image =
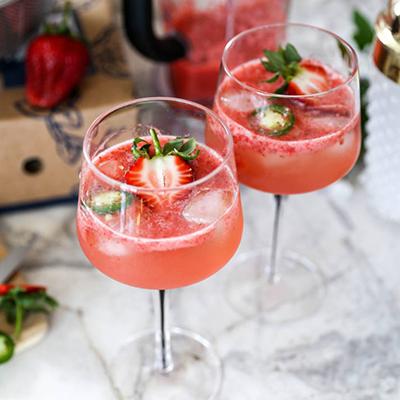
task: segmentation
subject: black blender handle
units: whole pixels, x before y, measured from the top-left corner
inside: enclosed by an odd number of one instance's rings
[[[123,20],[127,37],[132,45],[144,56],[158,62],[170,62],[178,59],[184,57],[186,53],[186,49],[183,41],[176,36],[172,35],[162,39],[156,37],[152,28],[153,17],[152,0],[122,0],[123,4],[122,10],[123,12]]]

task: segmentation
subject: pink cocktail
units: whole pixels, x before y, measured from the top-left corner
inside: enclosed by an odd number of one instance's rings
[[[118,352],[114,379],[123,396],[129,397],[135,384],[146,388],[146,398],[158,400],[162,394],[181,388],[183,398],[210,398],[217,392],[221,382],[221,364],[209,343],[198,335],[176,328],[168,330],[166,307],[166,289],[178,288],[204,280],[224,266],[234,254],[239,245],[243,227],[241,206],[233,152],[233,139],[225,126],[211,110],[191,102],[172,98],[147,98],[125,103],[102,115],[92,124],[84,139],[77,222],[78,237],[83,251],[94,266],[108,276],[122,283],[136,287],[157,290],[155,299],[156,331],[138,335]],[[197,374],[206,378],[199,387]],[[155,336],[155,354],[152,352]],[[173,353],[171,349],[171,337],[173,341]],[[128,357],[129,362],[120,362]]]
[[[358,157],[361,140],[359,115],[355,110],[355,99],[352,91],[345,85],[325,95],[308,102],[301,99],[285,98],[276,98],[273,103],[290,107],[295,119],[295,124],[288,134],[277,137],[270,136],[259,131],[252,113],[258,108],[271,104],[270,100],[265,101],[238,87],[237,82],[227,77],[219,87],[215,103],[215,110],[227,124],[234,137],[236,162],[240,181],[247,186],[266,192],[285,195],[303,193],[320,189],[340,179],[350,171]],[[237,80],[257,89],[272,93],[277,88],[276,84],[264,82],[273,75],[263,67],[258,59],[236,67],[231,73]],[[344,78],[327,66],[321,66],[326,70],[333,88],[344,83]]]
[[[83,250],[96,268],[117,281],[133,286],[150,289],[170,289],[192,284],[208,277],[224,266],[233,255],[240,241],[242,229],[242,216],[236,180],[229,166],[224,166],[214,178],[190,191],[180,199],[156,209],[147,206],[139,197],[134,199],[126,210],[123,222],[120,214],[97,214],[89,207],[79,207],[77,222],[79,239]],[[126,173],[134,160],[130,151],[131,141],[111,147],[98,155],[93,165],[112,178],[123,181]],[[213,149],[201,145],[199,157],[193,162],[193,169],[197,177],[203,177],[213,170],[221,166],[223,160]],[[83,169],[81,179],[83,192],[98,180],[90,169]],[[100,190],[96,184],[96,193]],[[106,185],[104,191],[110,190]]]
[[[287,273],[283,278],[276,275],[279,222],[283,198],[287,195],[306,193],[323,188],[339,180],[351,170],[358,157],[361,144],[358,68],[355,52],[346,42],[336,35],[322,29],[300,24],[277,24],[263,26],[243,32],[231,40],[226,46],[223,54],[219,84],[214,102],[214,110],[228,126],[233,136],[238,174],[240,182],[250,187],[274,195],[276,207],[271,250],[254,252],[243,259],[243,275],[252,276],[251,265],[266,262],[266,283],[259,280],[246,286],[258,298],[262,298],[261,310],[274,312],[282,306],[286,310],[283,319],[297,318],[304,314],[304,309],[315,309],[323,292],[323,283],[315,266],[303,257],[291,254],[280,257],[280,273]],[[243,312],[254,312],[249,305],[237,298],[233,300]]]

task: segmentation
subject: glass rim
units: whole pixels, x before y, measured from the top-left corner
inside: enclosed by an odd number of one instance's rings
[[[358,66],[359,66],[357,54],[353,47],[345,40],[337,34],[326,29],[309,24],[301,23],[273,23],[259,26],[243,31],[230,39],[224,48],[221,63],[222,67],[227,76],[232,79],[238,84],[247,90],[258,94],[262,96],[291,99],[296,99],[313,98],[326,95],[335,91],[349,84],[358,74]],[[349,76],[340,84],[328,90],[323,91],[311,94],[299,95],[279,94],[258,89],[243,82],[234,76],[231,69],[227,65],[226,58],[229,51],[233,44],[247,35],[259,31],[282,27],[295,27],[311,29],[327,34],[335,39],[343,45],[350,55],[351,63],[350,62],[351,70]]]
[[[134,99],[117,105],[98,115],[88,128],[84,136],[82,150],[83,158],[89,167],[91,171],[104,181],[113,186],[118,186],[122,191],[148,193],[171,192],[181,190],[186,190],[197,186],[207,181],[218,174],[225,167],[233,153],[233,138],[227,126],[215,112],[208,108],[200,104],[188,100],[172,97],[154,96],[156,97],[146,97]],[[101,171],[93,162],[88,153],[87,149],[90,136],[96,127],[110,115],[119,110],[140,104],[149,103],[154,102],[177,103],[191,106],[202,111],[216,120],[221,126],[227,137],[228,142],[227,145],[228,148],[226,153],[223,157],[219,154],[223,160],[217,167],[207,174],[199,179],[193,181],[184,185],[165,188],[149,188],[127,184],[110,177]]]

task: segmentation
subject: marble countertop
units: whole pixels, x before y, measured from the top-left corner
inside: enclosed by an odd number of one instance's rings
[[[399,374],[400,326],[398,320],[400,309],[400,275],[398,271],[400,225],[380,220],[367,205],[362,188],[353,189],[347,182],[341,182],[324,191],[292,197],[286,206],[283,241],[296,250],[310,256],[323,270],[327,287],[326,298],[318,312],[300,321],[283,324],[272,324],[256,318],[246,318],[236,312],[225,295],[226,282],[233,270],[234,260],[220,272],[200,284],[172,291],[172,324],[199,332],[213,343],[224,363],[224,382],[220,400],[266,399],[329,400],[394,400],[400,397]],[[151,296],[147,291],[128,287],[110,280],[91,267],[80,251],[75,234],[73,205],[2,216],[0,228],[11,237],[30,228],[40,234],[41,239],[23,267],[29,280],[47,285],[61,305],[52,317],[50,330],[44,340],[35,347],[18,355],[10,362],[0,366],[0,396],[1,400],[72,399],[120,400],[124,399],[112,378],[110,363],[121,344],[136,332],[152,326]],[[272,221],[273,202],[271,196],[243,188],[243,198],[246,226],[240,252],[262,246],[267,239]]]
[[[320,192],[295,196],[288,201],[285,214],[283,242],[314,260],[322,269],[327,287],[326,297],[318,312],[303,320],[284,324],[271,324],[262,319],[244,317],[233,308],[225,294],[226,282],[232,272],[235,259],[220,272],[200,284],[173,291],[171,296],[173,324],[200,333],[214,345],[224,363],[224,380],[220,400],[293,400],[395,400],[400,398],[400,324],[398,318],[400,311],[400,276],[398,272],[400,225],[381,220],[369,206],[363,188],[344,181]],[[81,252],[76,238],[74,221],[75,207],[70,205],[4,215],[0,219],[0,229],[11,239],[28,230],[37,232],[41,237],[24,265],[24,272],[30,281],[45,284],[61,304],[51,319],[51,328],[44,340],[35,347],[18,355],[10,362],[0,366],[0,400],[80,400],[126,400],[113,380],[110,368],[112,358],[125,340],[140,330],[152,327],[152,302],[149,292],[121,285],[105,277],[92,267]],[[354,4],[373,17],[381,6],[379,1],[363,1],[293,0],[291,20],[309,22],[335,30],[346,37],[350,36],[349,11]],[[259,247],[268,241],[272,224],[273,204],[271,196],[244,188],[242,194],[246,226],[239,253]],[[310,8],[317,10],[310,21]]]

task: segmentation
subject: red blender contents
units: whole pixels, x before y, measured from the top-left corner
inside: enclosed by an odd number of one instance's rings
[[[170,69],[172,86],[175,96],[207,103],[211,102],[216,90],[220,62],[224,46],[229,38],[242,31],[253,27],[270,23],[277,23],[286,21],[286,1],[280,0],[248,0],[246,1],[233,1],[231,6],[224,4],[204,9],[196,9],[190,1],[176,9],[170,9],[173,7],[166,7],[165,12],[170,17],[167,28],[178,32],[189,46],[189,52],[186,58],[172,63]]]

